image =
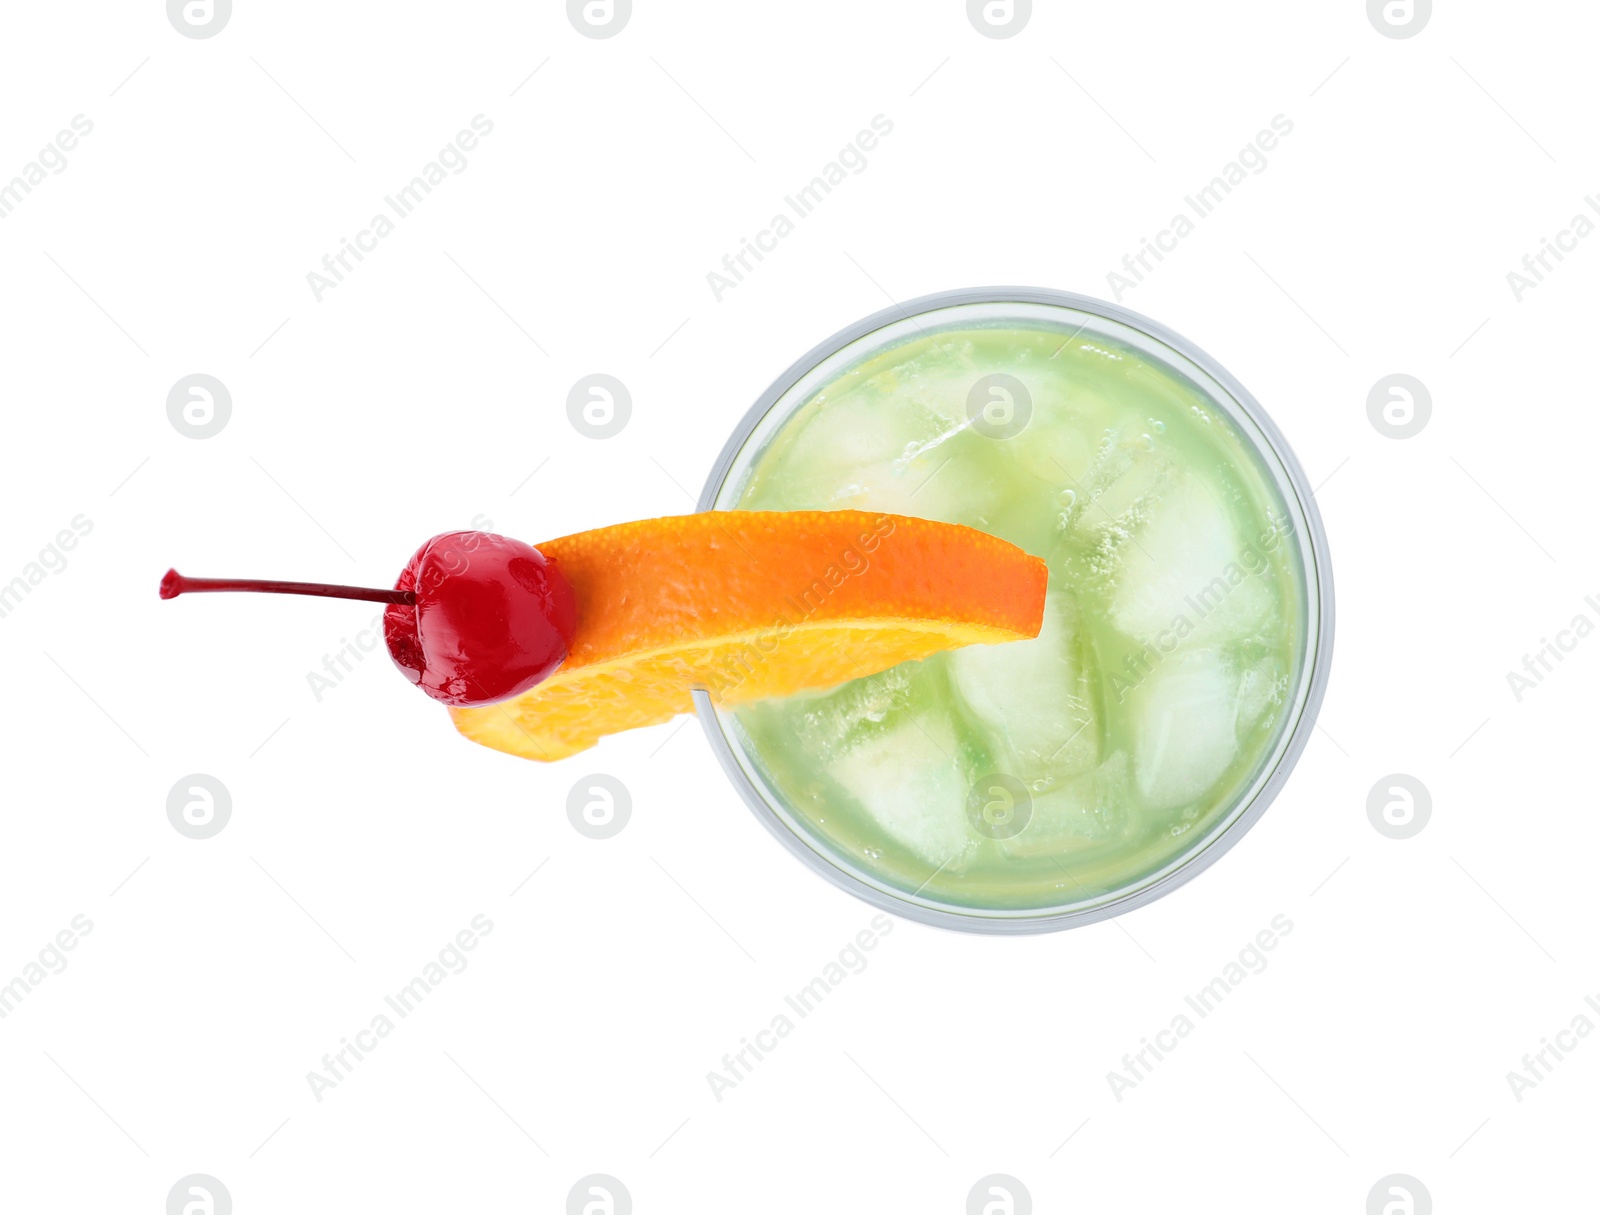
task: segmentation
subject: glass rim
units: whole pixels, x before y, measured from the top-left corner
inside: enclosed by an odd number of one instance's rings
[[[1088,296],[1046,288],[997,286],[948,290],[916,298],[867,315],[815,345],[780,374],[739,421],[713,465],[695,509],[712,511],[742,450],[779,401],[811,371],[849,345],[891,325],[926,314],[973,304],[1017,304],[1061,307],[1121,324],[1170,348],[1214,380],[1260,435],[1242,437],[1282,470],[1304,525],[1303,542],[1312,557],[1305,570],[1308,606],[1316,610],[1315,631],[1308,631],[1305,692],[1298,716],[1270,770],[1242,795],[1249,800],[1232,808],[1230,818],[1193,851],[1170,862],[1159,877],[1088,905],[1028,914],[1005,914],[928,906],[865,881],[827,858],[785,821],[746,771],[707,691],[693,691],[695,710],[718,761],[751,811],[786,848],[829,882],[875,907],[915,922],[966,932],[1011,935],[1056,931],[1106,920],[1155,901],[1197,876],[1225,853],[1262,817],[1292,773],[1316,724],[1329,677],[1334,639],[1334,591],[1328,543],[1312,488],[1285,437],[1252,394],[1228,370],[1193,342],[1158,322],[1123,307]]]

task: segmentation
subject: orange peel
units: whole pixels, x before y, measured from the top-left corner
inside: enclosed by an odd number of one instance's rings
[[[576,598],[577,628],[566,659],[550,677],[518,696],[495,704],[450,710],[457,730],[476,743],[527,758],[552,762],[586,749],[608,734],[663,722],[692,709],[692,690],[703,687],[717,704],[732,704],[832,686],[955,647],[1031,639],[1041,627],[1047,576],[1045,563],[1002,540],[967,527],[908,517],[849,510],[784,512],[730,511],[651,519],[578,533],[536,546],[567,577]]]

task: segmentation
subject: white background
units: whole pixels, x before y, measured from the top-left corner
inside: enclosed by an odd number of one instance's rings
[[[9,5],[0,44],[0,181],[82,113],[95,129],[0,225],[4,361],[3,583],[81,514],[94,529],[1,623],[8,784],[0,860],[0,983],[82,913],[94,930],[0,1025],[6,1209],[159,1212],[182,1174],[220,1177],[239,1211],[560,1211],[580,1175],[614,1174],[645,1211],[962,1211],[974,1180],[999,1171],[1023,1181],[1037,1210],[1362,1211],[1378,1177],[1413,1174],[1441,1212],[1558,1209],[1590,1186],[1599,1034],[1516,1101],[1505,1076],[1600,993],[1594,950],[1593,680],[1600,640],[1585,640],[1519,704],[1505,677],[1600,592],[1589,547],[1596,422],[1592,351],[1600,240],[1585,241],[1519,304],[1504,277],[1600,189],[1591,116],[1596,13],[1578,4],[1443,3],[1415,38],[1380,37],[1359,2],[1120,5],[1040,2],[1016,37],[980,37],[957,0],[776,5],[640,1],[617,37],[579,37],[560,4],[239,3],[215,38],[179,37],[158,2]],[[1112,923],[1027,940],[968,937],[899,922],[857,974],[719,1104],[705,1079],[872,917],[783,852],[735,797],[692,722],[632,733],[549,768],[472,747],[375,652],[318,703],[306,677],[373,617],[366,605],[235,597],[157,601],[162,570],[388,584],[422,539],[479,522],[531,542],[612,521],[686,511],[734,423],[781,368],[832,331],[895,300],[952,287],[1015,281],[1109,296],[1106,275],[1279,113],[1295,131],[1124,303],[1190,336],[1249,385],[1288,436],[1315,485],[1335,556],[1339,641],[1322,723],[1278,803],[1223,861],[1171,897]],[[749,278],[718,303],[704,277],[879,113],[894,132]],[[305,1077],[480,912],[495,930],[425,1004],[319,1102]],[[1295,928],[1256,974],[1119,1103],[1105,1079],[1280,912]],[[494,133],[320,304],[305,277],[480,112]],[[1388,840],[1367,821],[1367,792],[1390,772],[1412,773],[1432,792],[1432,821],[1412,840]],[[587,840],[566,819],[567,790],[598,770],[632,790],[633,819],[615,839]],[[566,419],[567,389],[593,371],[628,385],[633,418],[615,439],[585,439]],[[232,790],[233,818],[212,840],[188,840],[166,821],[167,790],[200,771]],[[1434,410],[1420,436],[1396,442],[1367,421],[1367,391],[1392,371],[1422,379]],[[229,386],[233,416],[214,439],[185,438],[166,418],[168,388],[197,371]]]

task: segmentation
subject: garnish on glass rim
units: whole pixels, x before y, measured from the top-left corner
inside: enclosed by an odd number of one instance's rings
[[[245,591],[357,599],[385,603],[384,636],[395,665],[429,695],[451,706],[456,729],[475,742],[526,758],[552,761],[591,747],[606,734],[662,722],[692,709],[692,690],[704,687],[717,703],[738,703],[832,686],[955,647],[1031,639],[1041,626],[1047,577],[1045,563],[1011,544],[968,527],[900,516],[845,511],[719,511],[623,523],[532,546],[487,532],[449,532],[431,539],[412,557],[392,590],[264,580],[186,578],[172,569],[161,581],[163,599],[194,592]]]

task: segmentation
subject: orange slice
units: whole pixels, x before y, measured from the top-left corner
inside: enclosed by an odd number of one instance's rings
[[[564,537],[536,546],[565,574],[575,594],[578,626],[567,658],[551,676],[527,692],[497,704],[449,710],[458,730],[476,743],[531,759],[553,761],[592,747],[603,735],[659,723],[692,709],[691,689],[704,687],[718,703],[731,704],[831,686],[950,648],[1033,638],[1041,626],[1047,574],[1044,562],[1001,540],[970,528],[915,518],[848,511],[710,512],[627,523]]]

